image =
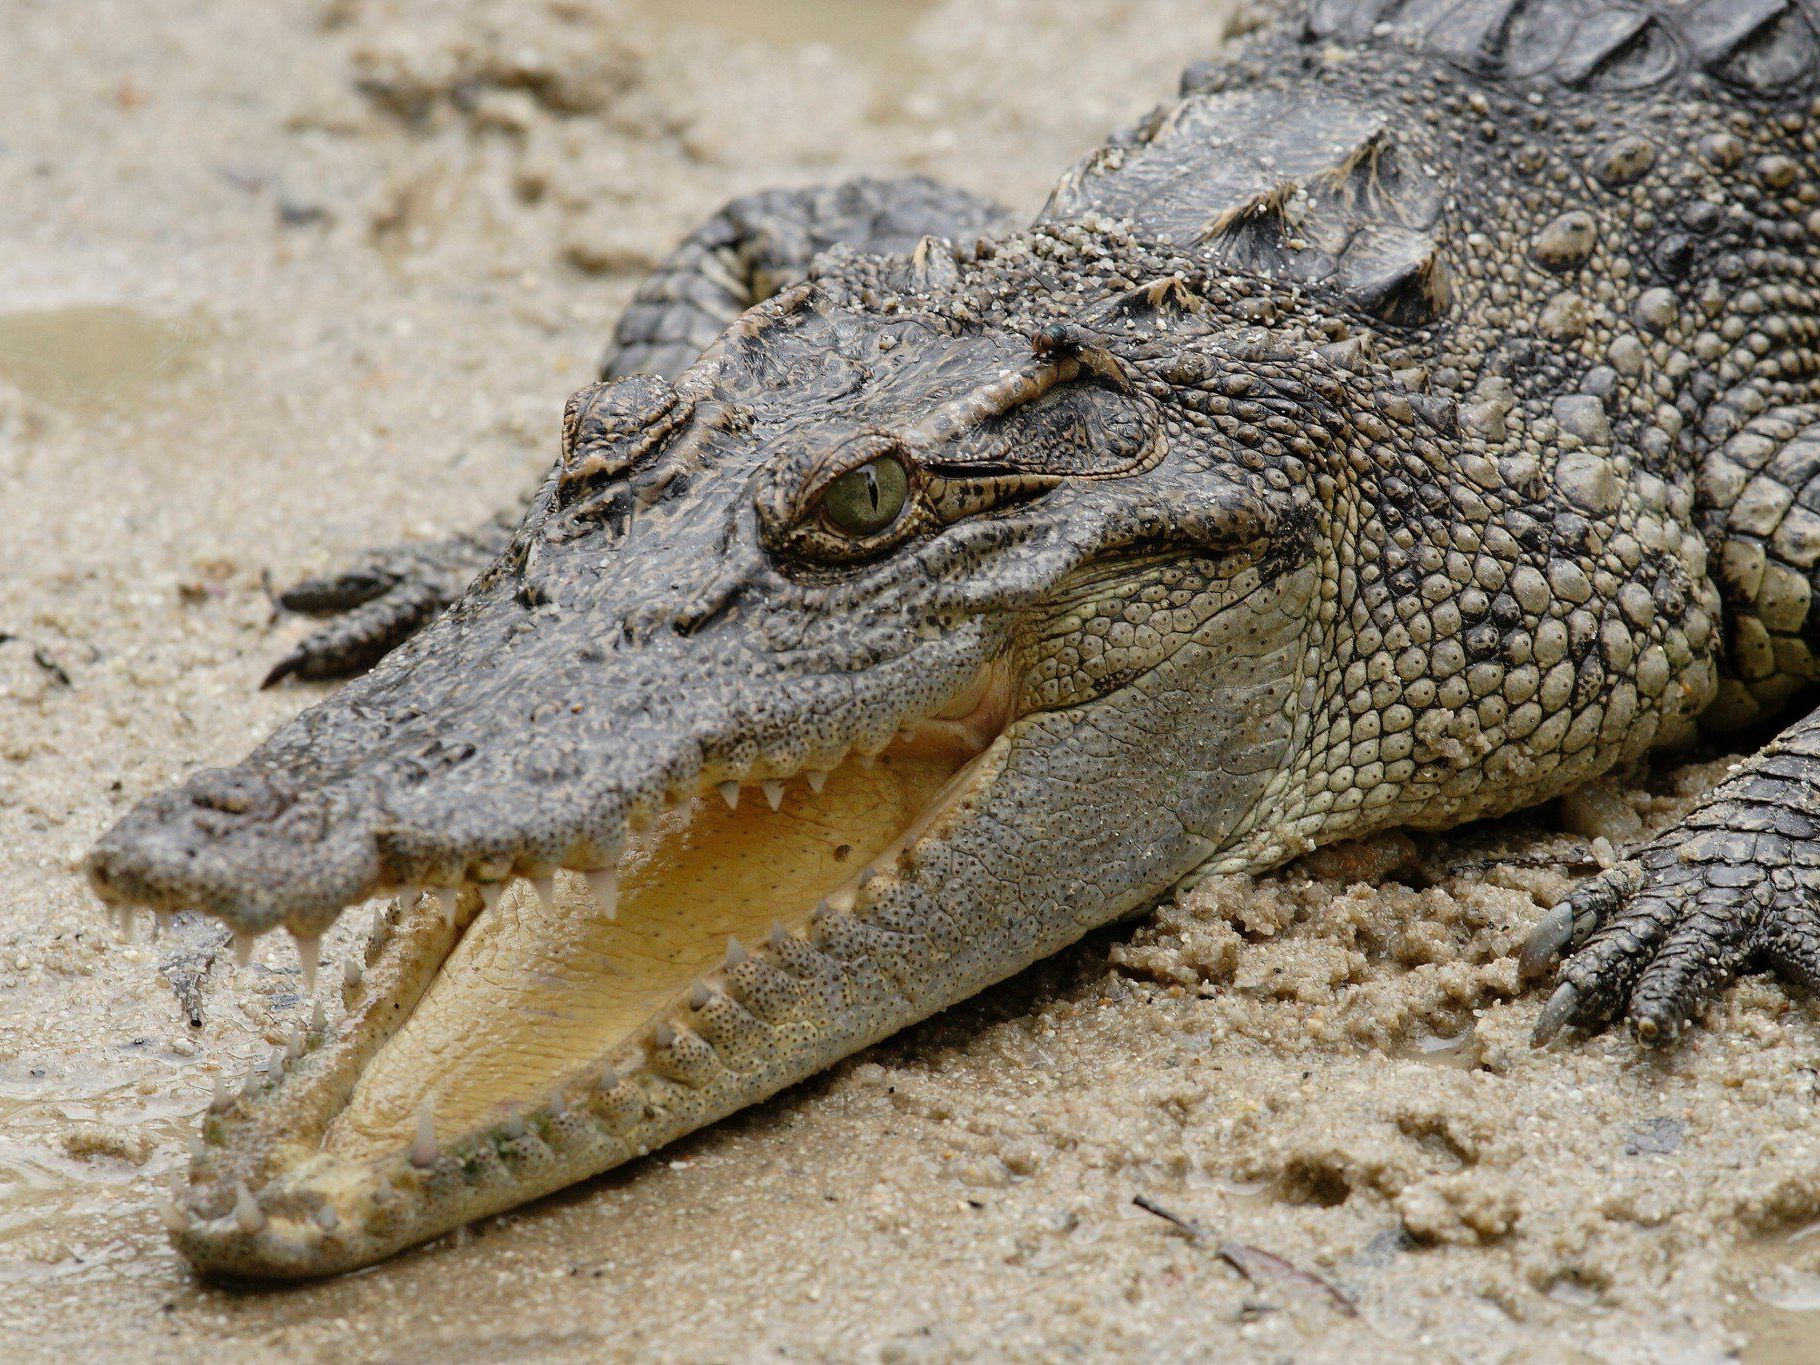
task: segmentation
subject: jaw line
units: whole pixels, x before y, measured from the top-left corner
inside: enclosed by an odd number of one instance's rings
[[[856,1008],[842,976],[848,957],[822,950],[870,932],[853,910],[869,877],[893,875],[904,852],[941,839],[944,820],[992,785],[1012,748],[1009,665],[1002,660],[987,667],[965,717],[924,721],[886,747],[883,764],[932,750],[972,754],[894,838],[818,903],[799,907],[763,941],[731,950],[720,968],[685,982],[650,1016],[558,1079],[549,1092],[490,1122],[437,1132],[433,1119],[397,1146],[349,1154],[324,1145],[375,1059],[408,1026],[460,944],[499,904],[498,888],[461,887],[450,919],[439,896],[403,898],[378,913],[374,934],[343,978],[344,1016],[309,1029],[278,1077],[251,1075],[240,1092],[219,1092],[203,1120],[204,1142],[185,1189],[174,1190],[165,1214],[174,1242],[203,1271],[233,1278],[283,1278],[329,1274],[370,1263],[415,1243],[604,1171],[768,1095],[926,1014],[900,991],[882,1024],[878,1009]],[[770,793],[761,784],[740,793],[763,813]],[[741,1069],[742,1049],[767,1051],[766,1065]],[[841,766],[870,767],[864,755]]]

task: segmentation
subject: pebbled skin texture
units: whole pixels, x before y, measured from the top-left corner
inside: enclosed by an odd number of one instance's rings
[[[90,877],[111,901],[203,909],[239,929],[317,933],[349,904],[401,887],[446,886],[469,917],[511,877],[609,869],[638,821],[705,793],[819,772],[970,703],[983,675],[1008,677],[1005,727],[969,768],[961,798],[837,905],[728,956],[543,1113],[354,1167],[311,1146],[390,1026],[376,1000],[405,1013],[457,931],[402,904],[374,941],[370,994],[279,1083],[229,1102],[173,1225],[186,1253],[215,1273],[305,1275],[351,1267],[602,1169],[771,1092],[1206,872],[1261,871],[1324,842],[1397,825],[1438,828],[1540,802],[1663,744],[1776,716],[1817,675],[1813,597],[1820,531],[1820,17],[1810,0],[1631,5],[1588,0],[1322,0],[1267,25],[1065,175],[1034,225],[1012,232],[987,205],[889,183],[758,200],[709,224],[647,288],[606,368],[616,376],[570,402],[561,456],[505,547],[450,609],[238,764],[149,799],[97,844]],[[1640,1039],[1667,1042],[1730,974],[1756,964],[1814,980],[1812,719],[1752,758],[1677,830],[1549,915],[1524,957],[1536,975],[1572,948],[1538,1033],[1629,1015]],[[435,568],[380,564],[303,602],[378,590],[294,671],[355,667],[433,614]],[[881,532],[841,532],[822,501],[834,481],[887,455],[907,469],[908,509]],[[913,219],[966,240],[907,240]],[[681,357],[728,319],[699,361]]]

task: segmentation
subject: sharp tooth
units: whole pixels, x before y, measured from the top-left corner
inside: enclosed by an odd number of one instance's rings
[[[266,1074],[269,1080],[275,1085],[282,1079],[286,1055],[284,1047],[275,1045],[267,1064]]]
[[[877,761],[877,754],[858,750],[853,756],[855,760],[862,769],[871,769]]]
[[[266,1225],[266,1216],[255,1201],[245,1182],[241,1181],[237,1185],[236,1200],[232,1215],[237,1226],[244,1233],[251,1235],[260,1232]]]
[[[119,914],[119,936],[124,942],[131,943],[134,937],[136,926],[136,910],[130,905],[122,905]]]
[[[429,1167],[435,1163],[438,1153],[435,1139],[430,1101],[426,1099],[419,1108],[416,1131],[410,1150],[410,1162],[419,1167]]]
[[[310,1027],[313,1032],[320,1033],[326,1028],[326,1012],[321,1000],[317,998],[313,1007]]]
[[[829,907],[844,912],[852,909],[856,899],[857,891],[855,885],[849,884],[831,892],[827,898],[821,905],[824,910]]]
[[[186,1144],[187,1154],[192,1166],[200,1164],[206,1154],[206,1145],[200,1133],[189,1133],[186,1138]],[[174,1183],[178,1177],[173,1176]]]
[[[545,913],[550,912],[554,910],[554,881],[551,875],[529,879]]]
[[[454,886],[437,887],[436,892],[442,916],[446,925],[452,928],[456,922],[459,897],[459,888]]]
[[[725,960],[725,966],[729,968],[735,967],[746,961],[749,955],[737,938],[730,937],[727,946]]]
[[[773,948],[778,947],[787,942],[790,936],[788,931],[781,921],[774,921],[768,936],[768,942]]]
[[[737,808],[740,794],[739,784],[735,781],[729,780],[718,784],[718,790],[730,811]]]
[[[772,810],[777,811],[780,807],[785,791],[784,782],[774,779],[767,779],[761,784],[766,799]]]
[[[302,1056],[305,1049],[305,1041],[302,1031],[293,1023],[286,1041],[286,1055],[289,1060],[294,1060]]]
[[[708,1004],[712,997],[710,991],[702,981],[697,980],[692,983],[691,996],[691,1007],[696,1010],[700,1010]]]
[[[424,888],[420,885],[414,884],[407,884],[401,888],[398,897],[398,901],[400,908],[407,911],[413,909],[422,897]]]
[[[604,1066],[601,1074],[600,1083],[602,1089],[610,1091],[616,1088],[620,1083],[620,1079],[616,1071],[610,1066]]]
[[[232,1099],[223,1076],[219,1072],[215,1074],[210,1107],[211,1112],[222,1112],[231,1106]]]
[[[292,935],[298,955],[302,978],[303,993],[307,996],[314,993],[320,957],[321,935],[301,933],[292,930]]]
[[[672,1046],[676,1040],[676,1033],[673,1027],[666,1022],[660,1021],[654,1027],[653,1040],[658,1049],[666,1049]]]
[[[526,1129],[525,1124],[521,1115],[514,1109],[507,1114],[502,1124],[502,1128],[508,1138],[515,1139],[524,1136]]]
[[[547,1110],[552,1117],[559,1118],[564,1116],[567,1112],[567,1105],[565,1097],[561,1089],[552,1089],[547,1105]]]
[[[616,867],[588,870],[583,874],[590,891],[599,908],[609,921],[617,917],[618,875]]]
[[[350,958],[344,963],[343,980],[343,987],[347,990],[352,990],[360,986],[363,975],[363,971],[360,961],[356,958]]]
[[[255,1064],[249,1064],[249,1068],[241,1088],[241,1093],[244,1098],[250,1099],[257,1094],[259,1087],[259,1073]]]
[[[507,882],[501,881],[480,883],[478,887],[485,909],[490,911],[495,907],[501,898]]]
[[[168,1231],[176,1232],[186,1227],[188,1221],[180,1203],[182,1186],[177,1178],[173,1177],[172,1188],[159,1203],[159,1209],[161,1220]]]
[[[808,770],[805,775],[807,782],[813,793],[819,794],[823,791],[827,778],[827,772],[820,770]]]
[[[237,969],[245,969],[250,963],[256,935],[243,931],[236,931],[233,940],[233,962]]]
[[[175,912],[163,911],[156,911],[154,919],[154,937],[160,939],[166,937],[171,931],[175,918]]]
[[[370,936],[374,942],[382,943],[388,938],[390,926],[384,906],[374,906],[373,911],[373,918]]]

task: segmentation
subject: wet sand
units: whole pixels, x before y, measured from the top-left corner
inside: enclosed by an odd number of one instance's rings
[[[319,693],[256,686],[302,625],[274,617],[264,588],[379,544],[473,523],[534,480],[634,281],[686,229],[735,192],[862,173],[930,172],[1032,211],[1068,160],[1172,90],[1178,67],[1218,47],[1223,6],[1179,0],[532,3],[528,0],[220,0],[175,22],[132,0],[0,4],[0,242],[0,1156],[0,1353],[8,1358],[325,1360],[1034,1358],[1799,1361],[1820,1350],[1820,1127],[1816,1013],[1761,979],[1742,983],[1680,1052],[1645,1058],[1622,1034],[1528,1049],[1538,995],[1518,989],[1511,952],[1544,907],[1597,862],[1580,807],[1415,842],[1392,835],[1250,883],[1211,883],[745,1114],[630,1167],[357,1276],[283,1291],[228,1291],[198,1283],[166,1244],[155,1209],[218,1072],[237,1079],[301,1010],[289,944],[263,944],[250,970],[210,972],[193,1028],[157,970],[177,944],[114,944],[76,872],[87,845],[130,801],[200,765],[231,760]],[[1617,798],[1647,822],[1667,821],[1718,769],[1661,762]]]

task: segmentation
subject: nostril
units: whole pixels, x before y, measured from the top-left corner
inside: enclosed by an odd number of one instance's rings
[[[190,782],[188,795],[193,806],[204,812],[214,812],[230,816],[243,816],[269,804],[272,794],[267,784],[249,775],[227,771],[199,773]]]

